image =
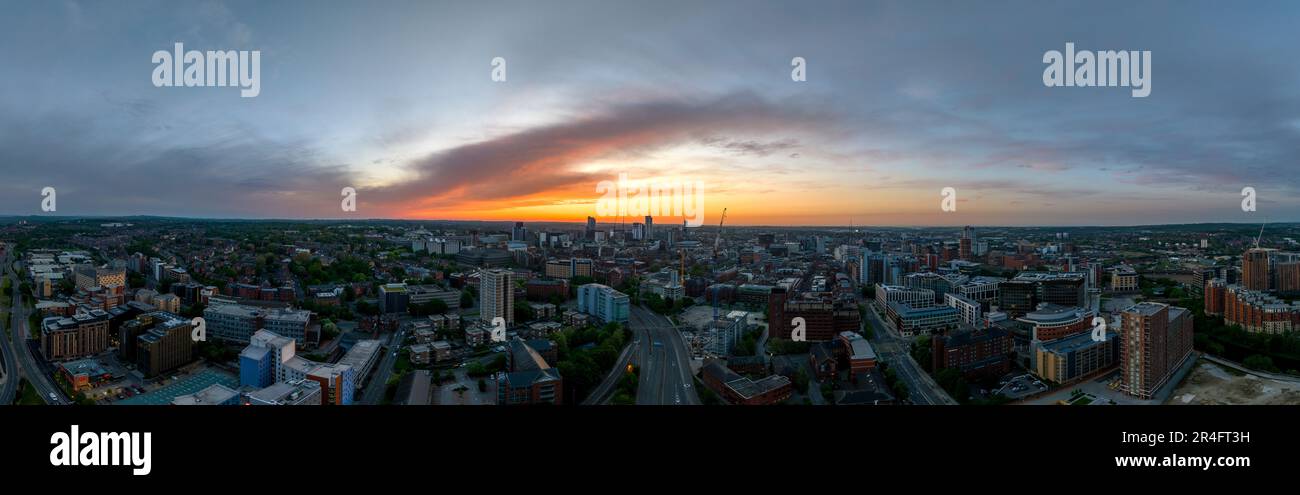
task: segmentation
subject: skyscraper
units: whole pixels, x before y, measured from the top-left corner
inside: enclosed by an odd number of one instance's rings
[[[1274,267],[1275,279],[1274,289],[1280,292],[1295,292],[1300,291],[1300,262],[1289,262],[1283,263],[1279,262]]]
[[[1252,248],[1248,250],[1243,254],[1242,261],[1242,283],[1247,289],[1261,291],[1266,291],[1270,289],[1269,263],[1271,249]]]
[[[1121,359],[1121,391],[1136,397],[1150,400],[1192,353],[1193,323],[1191,312],[1187,309],[1154,302],[1144,302],[1129,307],[1121,313],[1120,351]]]
[[[523,222],[515,222],[512,232],[512,241],[527,241],[527,230]]]
[[[647,214],[644,218],[644,239],[651,239],[653,234],[653,217]]]
[[[490,324],[495,317],[501,317],[505,319],[507,326],[513,325],[514,321],[513,314],[514,296],[512,278],[512,271],[501,269],[490,269],[481,271],[480,288],[480,314],[483,321]]]
[[[959,242],[959,259],[964,260],[969,260],[972,258],[973,234],[973,228],[970,226],[965,226]]]
[[[587,219],[584,238],[587,240],[592,240],[595,236],[596,225],[596,221],[594,217],[589,216]]]

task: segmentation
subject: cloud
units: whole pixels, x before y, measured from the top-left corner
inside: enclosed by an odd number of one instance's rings
[[[367,190],[367,195],[377,199],[383,208],[396,212],[433,207],[447,208],[478,202],[497,202],[502,206],[511,206],[511,202],[546,194],[560,197],[595,197],[597,182],[611,179],[617,172],[583,170],[581,165],[600,160],[618,161],[632,155],[647,156],[668,148],[699,143],[733,154],[765,156],[798,146],[798,139],[783,136],[767,141],[722,137],[732,133],[740,135],[779,135],[792,132],[808,132],[830,127],[833,116],[801,107],[791,107],[747,93],[736,93],[709,99],[660,100],[622,104],[594,110],[574,120],[535,127],[432,153],[405,165],[417,178]]]
[[[273,139],[236,127],[216,127],[183,142],[154,142],[137,134],[134,128],[114,129],[74,114],[54,113],[32,116],[21,122],[0,120],[0,163],[5,164],[5,188],[0,200],[0,210],[16,214],[39,214],[39,191],[46,186],[55,187],[59,195],[59,214],[94,215],[156,214],[186,216],[271,217],[300,217],[330,214],[340,201],[339,189],[350,182],[343,166],[323,163],[319,151],[306,141]],[[143,108],[136,104],[126,102],[127,108]]]
[[[795,139],[784,139],[772,141],[744,140],[732,140],[721,137],[708,137],[700,140],[702,144],[723,150],[739,156],[750,156],[765,157],[780,152],[798,148],[801,144]],[[799,153],[791,153],[790,157],[797,157]]]

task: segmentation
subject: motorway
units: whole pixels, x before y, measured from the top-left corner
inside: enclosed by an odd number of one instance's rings
[[[935,405],[957,405],[956,401],[949,396],[919,365],[911,356],[907,349],[908,340],[896,334],[894,330],[881,319],[871,307],[871,303],[867,303],[868,307],[866,314],[874,330],[872,344],[880,358],[896,370],[898,376],[907,386],[910,392],[909,400],[914,404]]]
[[[32,352],[31,346],[27,344],[27,336],[29,331],[27,319],[27,309],[22,299],[24,295],[18,288],[19,279],[9,259],[4,258],[4,269],[14,281],[14,292],[11,317],[12,343],[27,381],[35,387],[38,395],[46,404],[61,405],[67,405],[72,403],[63,392],[53,381],[51,376],[42,371],[35,356]]]
[[[395,364],[397,360],[396,355],[403,342],[406,331],[403,327],[390,336],[388,345],[383,351],[384,355],[378,365],[378,369],[373,372],[374,376],[364,389],[359,401],[355,396],[353,404],[380,404],[384,397],[387,386],[387,382],[391,375]],[[366,377],[356,377],[357,380],[364,380]]]
[[[638,306],[631,306],[629,314],[629,326],[633,330],[636,341],[633,357],[640,366],[636,404],[673,405],[697,405],[701,404],[694,388],[688,352],[680,333],[668,318]]]
[[[638,340],[625,345],[613,367],[598,386],[592,390],[589,394],[580,404],[585,405],[599,405],[606,404],[611,398],[619,379],[623,377],[628,364],[636,365],[637,363],[633,357],[637,355]],[[640,336],[635,338],[639,340]]]
[[[8,333],[4,333],[6,328],[14,328],[4,322],[0,322],[0,347],[0,360],[2,367],[0,378],[4,381],[0,386],[0,405],[8,405],[13,404],[15,398],[20,377]],[[7,268],[4,272],[4,278],[11,281],[15,294],[19,291],[18,284],[8,277]],[[4,257],[0,261],[7,267],[9,263],[7,252]]]

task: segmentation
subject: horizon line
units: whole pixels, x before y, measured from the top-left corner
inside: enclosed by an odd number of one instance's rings
[[[219,221],[266,222],[419,222],[442,223],[510,223],[514,222],[568,224],[584,225],[586,221],[534,220],[433,219],[389,218],[305,218],[173,216],[142,214],[122,215],[8,215],[0,215],[0,219],[23,219],[27,218],[61,220],[88,219],[125,219],[136,218],[174,220]],[[887,228],[961,228],[965,227],[990,228],[1129,228],[1206,225],[1256,225],[1252,222],[1209,221],[1205,222],[1149,224],[1081,224],[1075,225],[1053,224],[1000,225],[990,224],[956,224],[934,225],[903,224],[851,225],[820,224],[814,225],[736,224],[722,226],[722,228],[825,228],[848,229]],[[1261,223],[1268,225],[1296,224],[1300,221],[1266,221]],[[621,222],[598,221],[597,224],[617,224]],[[680,224],[673,222],[659,226],[676,226]],[[702,225],[694,228],[704,228],[710,225]]]

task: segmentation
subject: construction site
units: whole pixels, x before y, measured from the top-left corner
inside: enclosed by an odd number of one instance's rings
[[[1267,374],[1250,371],[1236,367],[1201,359],[1193,370],[1175,390],[1166,404],[1171,405],[1271,405],[1294,404],[1300,402],[1300,381],[1273,377]]]

